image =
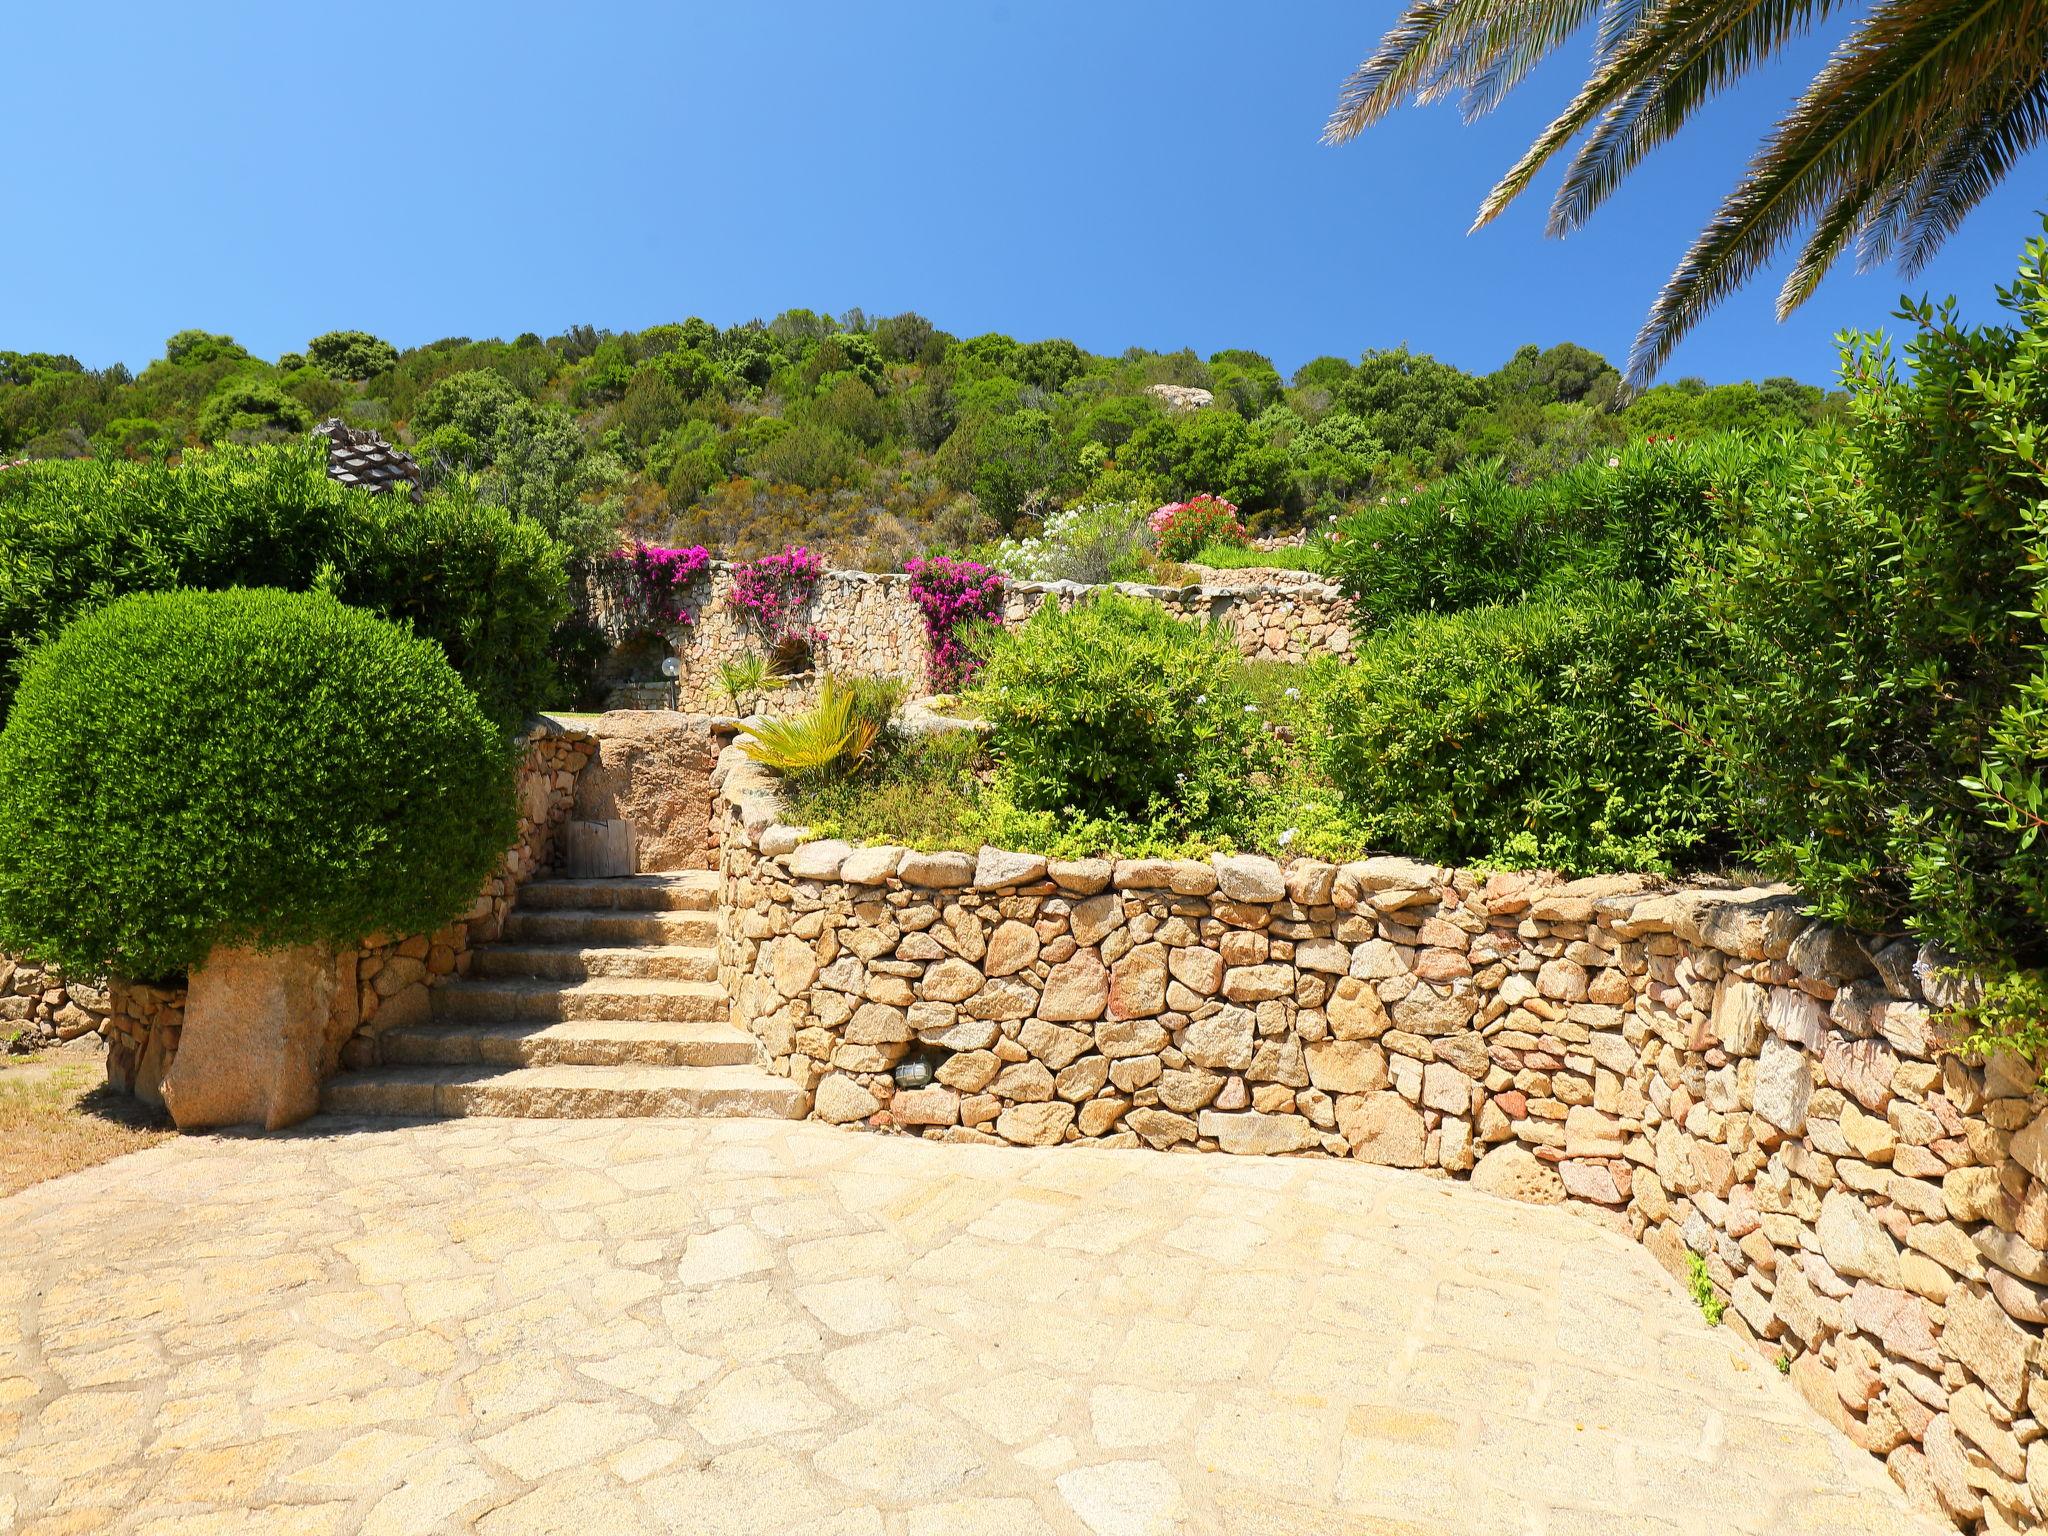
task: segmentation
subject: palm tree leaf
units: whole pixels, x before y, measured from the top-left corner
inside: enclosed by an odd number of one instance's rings
[[[1325,143],[1342,144],[1407,101],[1434,101],[1483,77],[1489,69],[1518,68],[1517,79],[1543,55],[1567,38],[1598,6],[1601,0],[1414,0],[1372,53],[1346,80],[1321,136]],[[1519,53],[1532,54],[1524,65],[1506,65],[1503,61]]]
[[[1494,36],[1505,28],[1490,28],[1481,49],[1476,49],[1461,75],[1464,95],[1460,110],[1468,123],[1495,109],[1542,61],[1563,44],[1597,12],[1601,21],[1599,54],[1611,47],[1608,34],[1625,35],[1637,26],[1647,7],[1641,0],[1583,0],[1573,4],[1548,4],[1537,7],[1535,16],[1525,21],[1516,17],[1512,38]]]
[[[1639,11],[1635,29],[1614,40],[1608,58],[1482,203],[1474,229],[1496,217],[1550,159],[1599,120],[1595,139],[1580,151],[1552,210],[1550,234],[1576,226],[1649,149],[1678,130],[1702,100],[1759,61],[1794,33],[1806,30],[1841,0],[1673,0],[1658,11]]]
[[[1640,47],[1659,56],[1659,67],[1645,74],[1636,88],[1615,102],[1571,162],[1551,208],[1548,232],[1559,235],[1580,227],[1653,149],[1674,137],[1702,106],[1780,50],[1791,39],[1808,33],[1841,5],[1842,0],[1743,0],[1739,3],[1697,6],[1695,24],[1660,48],[1647,36]]]
[[[1756,272],[1800,225],[1830,209],[1846,210],[1844,199],[1872,196],[1895,175],[1913,174],[1940,103],[1975,88],[2007,59],[2016,39],[2012,12],[2042,9],[2005,0],[1892,0],[1865,20],[1843,44],[1754,158],[1742,184],[1727,197],[1660,294],[1630,354],[1629,379],[1638,383],[1656,371],[1679,340],[1706,311]]]
[[[1901,272],[1909,280],[1917,276],[1972,209],[1983,200],[2028,151],[2048,139],[2048,57],[2029,82],[2013,92],[2005,106],[1983,116],[1952,139],[1945,153],[1930,164],[1911,210],[1911,224],[1897,255]]]

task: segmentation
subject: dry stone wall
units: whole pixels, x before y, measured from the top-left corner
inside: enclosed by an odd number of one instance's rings
[[[1326,654],[1347,655],[1352,644],[1349,604],[1335,585],[1304,571],[1217,572],[1218,581],[1179,588],[1119,583],[1115,590],[1156,602],[1191,622],[1216,621],[1229,629],[1250,659],[1301,662]],[[841,676],[902,677],[919,688],[926,680],[928,649],[922,616],[910,599],[908,575],[829,570],[797,622],[823,633],[822,665]],[[730,563],[713,561],[684,591],[680,600],[693,619],[671,637],[679,672],[672,684],[652,675],[660,654],[643,646],[620,655],[651,675],[618,678],[607,696],[612,707],[723,711],[731,707],[717,681],[721,664],[762,648],[762,641],[726,603],[732,584]],[[1049,600],[1068,606],[1096,589],[1076,583],[1011,582],[1007,590],[1005,622],[1022,622]],[[802,689],[778,698],[784,705],[799,703],[809,695]]]
[[[2037,1530],[2048,1507],[2048,1107],[2025,1072],[1945,1055],[1936,1021],[1943,978],[1911,943],[1871,944],[1805,918],[1787,889],[1686,890],[1636,876],[1577,881],[1434,868],[1414,861],[1059,861],[995,850],[933,854],[816,840],[779,823],[773,783],[730,752],[721,763],[725,976],[737,1020],[811,1096],[813,1116],[953,1140],[1345,1157],[1461,1178],[1515,1199],[1564,1204],[1644,1243],[1676,1275],[1702,1266],[1735,1329],[1788,1371],[1809,1401],[1961,1530]]]
[[[101,1029],[112,1008],[111,998],[105,988],[88,982],[68,980],[60,968],[13,960],[0,954],[0,1053],[29,1051],[75,1039]]]

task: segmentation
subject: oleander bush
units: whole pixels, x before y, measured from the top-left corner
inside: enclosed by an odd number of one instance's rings
[[[1637,696],[1640,685],[1677,675],[1686,662],[1684,635],[1639,586],[1613,585],[1562,598],[1413,616],[1367,638],[1352,667],[1323,674],[1308,738],[1327,777],[1341,791],[1358,832],[1370,843],[1447,864],[1485,863],[1582,871],[1670,868],[1699,858],[1726,819],[1718,782],[1699,773],[1680,734],[1668,729]]]
[[[1518,484],[1497,461],[1480,461],[1428,486],[1393,495],[1342,520],[1329,550],[1329,567],[1368,623],[1389,624],[1413,613],[1448,612],[1575,589],[1598,581],[1632,581],[1659,589],[1706,551],[1720,546],[1759,496],[1769,497],[1791,472],[1794,450],[1786,439],[1728,435],[1691,442],[1642,442],[1547,479]]]
[[[1852,337],[1843,350],[1843,381],[1853,393],[1841,447],[1808,457],[1785,497],[1762,503],[1730,548],[1686,584],[1684,625],[1700,634],[1711,660],[1660,697],[1728,786],[1737,826],[1750,853],[1771,872],[1797,882],[1821,915],[1874,931],[1907,928],[1969,957],[2048,963],[2048,687],[2048,465],[2048,238],[2030,242],[2015,286],[2003,294],[2011,324],[1965,328],[1950,305],[1909,304],[1900,315],[1915,328],[1902,372],[1881,337]]]
[[[1250,533],[1237,518],[1238,507],[1229,501],[1207,493],[1157,507],[1146,521],[1156,539],[1159,556],[1166,561],[1187,561],[1203,548],[1213,546],[1242,546],[1248,543]]]
[[[54,963],[78,974],[160,979],[192,970],[214,946],[353,942],[371,933],[433,931],[467,909],[518,833],[512,748],[435,644],[326,595],[245,589],[131,594],[81,617],[34,654],[0,740],[0,950]]]
[[[1175,812],[1200,818],[1210,798],[1238,790],[1264,734],[1261,715],[1244,690],[1238,653],[1227,632],[1183,622],[1153,603],[1102,591],[1064,611],[1050,602],[1022,625],[982,632],[984,664],[975,686],[975,702],[993,727],[991,746],[1010,797],[1023,810],[1149,821]]]

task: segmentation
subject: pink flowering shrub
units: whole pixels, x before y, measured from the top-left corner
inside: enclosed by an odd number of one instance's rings
[[[811,659],[826,639],[821,631],[797,622],[813,597],[824,569],[822,557],[802,546],[790,546],[780,554],[734,565],[727,605],[761,636],[779,665],[787,670]]]
[[[923,615],[931,652],[928,667],[928,684],[936,690],[953,690],[971,681],[981,663],[965,646],[961,633],[978,620],[1000,625],[1003,616],[1005,579],[1002,573],[978,562],[936,556],[909,560],[905,568],[910,577],[910,596]]]
[[[1205,492],[1187,501],[1160,506],[1147,521],[1157,538],[1160,557],[1172,561],[1187,560],[1207,544],[1220,543],[1242,546],[1249,542],[1249,531],[1236,519],[1237,505]]]
[[[682,604],[682,592],[708,566],[710,555],[704,547],[668,548],[636,542],[631,549],[614,552],[598,562],[593,575],[624,633],[661,635],[690,623],[691,616]]]

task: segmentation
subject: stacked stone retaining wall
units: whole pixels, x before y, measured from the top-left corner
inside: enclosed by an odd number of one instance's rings
[[[1295,662],[1350,653],[1352,640],[1349,604],[1337,586],[1305,571],[1215,572],[1216,581],[1181,587],[1117,584],[1115,590],[1153,601],[1190,622],[1217,622],[1229,630],[1248,659]],[[821,666],[843,677],[903,677],[918,691],[927,681],[928,646],[922,615],[910,598],[908,575],[829,570],[795,623],[823,634]],[[718,682],[721,664],[763,649],[763,641],[726,602],[732,586],[732,565],[714,560],[681,594],[681,605],[693,618],[669,638],[679,669],[673,683],[651,676],[616,678],[607,701],[614,707],[726,710],[731,706]],[[1049,600],[1068,606],[1098,588],[1072,583],[1011,582],[1007,588],[1005,623],[1022,622]],[[621,653],[620,664],[644,670],[659,663],[658,651],[638,646]]]
[[[721,762],[725,977],[738,1021],[811,1096],[813,1116],[952,1140],[1344,1157],[1461,1178],[1518,1199],[1562,1204],[1644,1243],[1673,1274],[1705,1273],[1735,1329],[1790,1374],[1810,1403],[1963,1530],[2035,1530],[2048,1506],[2048,1347],[2048,1103],[2007,1059],[1976,1065],[1943,1051],[1936,959],[1909,942],[1869,942],[1806,918],[1788,889],[1682,890],[1642,876],[1575,881],[1437,868],[1411,860],[1056,861],[997,850],[930,854],[817,840],[779,823],[774,784],[732,753]],[[898,1087],[904,1063],[928,1085]]]

